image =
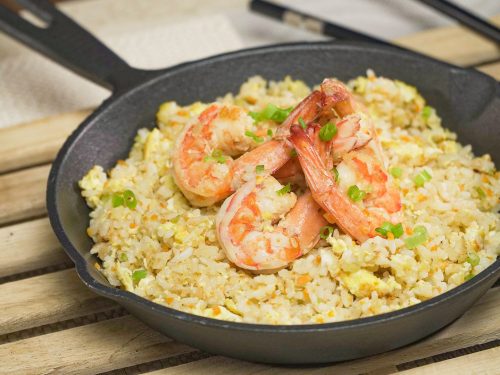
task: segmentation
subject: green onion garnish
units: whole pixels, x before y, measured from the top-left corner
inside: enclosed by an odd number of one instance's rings
[[[179,221],[181,216],[179,215],[177,215],[177,216],[171,219],[170,222],[174,223],[174,224],[178,222]]]
[[[479,256],[475,253],[469,253],[467,258],[466,261],[468,263],[473,267],[477,266],[479,264],[480,260]]]
[[[135,283],[138,283],[139,281],[147,276],[147,271],[143,269],[133,271],[132,278]]]
[[[332,170],[333,175],[334,173],[335,182],[337,182],[338,184],[339,180],[339,173],[336,167],[333,167]]]
[[[320,230],[320,238],[322,239],[326,239],[332,235],[334,230],[334,228],[330,226],[323,226]]]
[[[480,187],[476,187],[475,189],[477,193],[479,198],[481,199],[485,199],[486,198],[486,194],[482,188]]]
[[[261,143],[265,140],[261,137],[257,136],[254,132],[250,131],[245,131],[245,136],[252,138],[256,143]]]
[[[395,178],[398,178],[402,176],[403,170],[401,168],[397,167],[394,167],[389,170],[389,171],[391,175]]]
[[[257,165],[255,168],[256,173],[260,173],[264,172],[264,165]]]
[[[204,157],[204,161],[207,162],[213,160],[221,164],[223,164],[226,162],[226,158],[223,155],[221,150],[215,149],[212,152],[211,156],[206,156]]]
[[[302,117],[299,117],[298,122],[303,129],[305,130],[307,127],[306,123],[305,122]]]
[[[126,253],[121,253],[120,256],[119,260],[122,262],[124,262],[128,261],[128,257]]]
[[[319,132],[319,137],[321,140],[326,142],[331,140],[337,133],[338,129],[334,123],[329,122],[322,127]]]
[[[395,225],[389,222],[384,222],[381,226],[381,227],[376,228],[375,231],[380,234],[384,237],[387,237],[388,233],[392,233],[395,238],[399,238],[400,237],[404,234],[404,230],[402,225],[403,224],[399,223]]]
[[[282,188],[276,191],[277,194],[281,196],[286,194],[290,192],[291,190],[291,184],[289,183]]]
[[[279,108],[273,104],[269,104],[260,112],[249,112],[249,115],[253,118],[255,122],[258,122],[266,120],[270,120],[274,121],[278,123],[282,123],[288,116],[293,109],[293,107],[291,107],[284,109]]]
[[[267,135],[271,137],[273,136],[273,131],[270,129],[267,130]]]
[[[137,205],[137,200],[134,193],[130,190],[125,190],[123,194],[124,201],[126,206],[131,209],[134,209]]]
[[[422,110],[422,117],[427,120],[431,115],[433,110],[433,108],[429,106],[425,106]]]
[[[431,180],[432,178],[432,176],[425,170],[423,170],[423,171],[416,175],[413,180],[416,186],[419,187],[423,187],[426,182]]]
[[[356,202],[360,201],[364,199],[366,195],[366,192],[362,190],[361,190],[355,185],[353,185],[348,188],[347,194],[352,201]]]
[[[298,155],[296,150],[294,149],[293,148],[290,152],[290,156],[293,157],[297,157],[297,155]]]
[[[125,205],[124,204],[124,199],[122,195],[122,193],[114,193],[112,196],[112,205],[114,208]]]
[[[468,281],[469,280],[473,277],[475,276],[473,275],[475,274],[471,273],[469,274],[464,277],[464,281]]]
[[[427,240],[427,231],[425,227],[423,226],[416,226],[413,231],[414,235],[410,236],[404,240],[406,245],[409,249],[414,249],[418,246],[426,242]]]

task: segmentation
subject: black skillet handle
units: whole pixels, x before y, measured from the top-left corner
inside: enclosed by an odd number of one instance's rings
[[[16,0],[16,2],[45,23],[47,27],[39,27],[26,20],[14,12],[0,5],[0,29],[19,41],[43,54],[49,58],[82,76],[89,79],[102,86],[117,91],[130,87],[144,79],[151,72],[135,69],[131,67],[119,57],[88,32],[52,5],[46,0]]]

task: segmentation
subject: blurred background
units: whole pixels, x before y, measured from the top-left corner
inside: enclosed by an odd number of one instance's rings
[[[145,68],[157,68],[241,48],[289,41],[326,39],[322,36],[293,27],[248,11],[248,0],[57,0],[57,4],[64,11],[95,34],[133,66]],[[2,82],[0,93],[0,128],[76,109],[95,106],[107,96],[108,92],[80,78],[0,34],[0,78]],[[428,29],[450,25],[453,21],[415,0],[289,0],[276,2],[378,37],[391,40]],[[454,3],[462,5],[477,14],[487,18],[500,14],[500,0],[454,0]],[[0,4],[15,8],[15,0],[0,0]]]

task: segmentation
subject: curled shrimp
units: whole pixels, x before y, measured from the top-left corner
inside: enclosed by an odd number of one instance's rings
[[[307,122],[311,121],[338,103],[341,108],[346,98],[337,96],[330,97],[325,93],[334,91],[333,90],[315,90],[298,104],[279,128],[275,138],[259,146],[255,137],[247,137],[248,132],[253,132],[255,125],[252,118],[241,107],[217,104],[213,104],[200,114],[198,119],[186,127],[177,139],[173,161],[173,173],[176,183],[187,199],[195,206],[209,206],[229,196],[244,183],[256,177],[256,167],[261,164],[266,174],[272,174],[282,167],[291,157],[292,148],[286,140],[290,127],[301,119]]]
[[[395,223],[400,219],[401,209],[401,201],[400,194],[386,170],[386,163],[384,155],[370,119],[362,113],[354,113],[355,104],[351,103],[345,105],[344,118],[337,123],[338,133],[330,143],[332,158],[326,159],[320,155],[325,152],[320,150],[316,144],[304,130],[296,126],[291,128],[290,142],[295,146],[305,178],[315,200],[326,212],[325,216],[327,220],[338,225],[341,229],[358,241],[362,242],[377,235],[376,228],[381,226],[385,221]],[[331,164],[336,163],[336,173],[332,172]],[[342,86],[337,86],[336,90],[348,90]],[[356,197],[351,193],[357,192]]]
[[[284,267],[313,248],[319,239],[320,230],[328,222],[323,218],[321,209],[312,198],[309,190],[298,198],[293,192],[282,192],[283,186],[272,176],[255,179],[246,183],[231,196],[225,200],[216,217],[216,229],[219,242],[223,248],[229,260],[238,267],[254,271],[262,271],[278,269]]]

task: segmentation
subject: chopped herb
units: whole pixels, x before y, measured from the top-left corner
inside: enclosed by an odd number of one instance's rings
[[[257,165],[255,168],[256,173],[260,173],[264,172],[264,165]]]
[[[413,180],[416,186],[419,187],[423,187],[426,182],[431,180],[432,178],[432,176],[425,170],[423,170],[423,171],[416,175]]]
[[[296,150],[294,149],[293,148],[290,152],[290,156],[293,157],[297,157],[297,155],[298,155]]]
[[[347,194],[352,201],[356,202],[360,201],[364,199],[366,195],[366,192],[362,190],[361,190],[355,185],[353,185],[348,188]]]
[[[423,226],[416,226],[413,231],[414,235],[410,236],[404,240],[406,245],[409,249],[414,249],[418,246],[426,242],[427,240],[427,231],[425,227]]]
[[[147,276],[147,271],[143,269],[133,271],[132,278],[135,283],[138,283],[139,281]]]
[[[431,115],[433,110],[433,108],[429,106],[425,106],[422,110],[422,117],[427,120]]]
[[[401,168],[397,167],[394,167],[389,170],[389,171],[391,175],[395,178],[398,178],[402,176],[403,170]]]
[[[338,184],[339,180],[339,173],[336,167],[333,167],[332,170],[333,175],[334,173],[335,182],[337,182]]]
[[[466,261],[468,263],[473,267],[477,266],[479,264],[480,260],[479,256],[475,253],[469,253],[467,258]]]
[[[114,208],[125,205],[124,204],[124,199],[122,195],[122,193],[114,193],[112,197],[112,205]]]
[[[384,237],[387,237],[388,233],[392,233],[395,238],[399,238],[400,237],[404,234],[404,230],[402,225],[403,224],[399,223],[395,225],[389,222],[384,222],[381,226],[381,227],[375,229],[376,232],[380,234]]]
[[[281,196],[286,194],[290,192],[291,190],[291,184],[289,183],[282,188],[276,191],[277,194]]]
[[[484,199],[486,198],[486,194],[482,188],[480,187],[476,187],[475,189],[478,194],[478,196],[480,199]]]
[[[338,129],[334,123],[329,122],[322,127],[319,132],[319,137],[321,140],[326,142],[331,140],[337,133]]]
[[[121,253],[120,256],[119,260],[122,262],[126,262],[128,261],[128,257],[126,253]]]
[[[256,143],[261,143],[265,140],[261,137],[257,136],[254,132],[250,131],[245,131],[245,135],[248,137],[252,138]]]
[[[226,158],[223,155],[221,150],[215,149],[212,152],[211,156],[205,156],[204,161],[207,162],[213,160],[221,164],[223,164],[226,162]]]
[[[253,118],[255,122],[258,122],[266,120],[270,120],[274,121],[278,123],[282,123],[288,116],[293,109],[293,107],[282,109],[272,104],[268,104],[261,112],[249,112],[249,115]]]
[[[270,129],[267,130],[267,135],[271,137],[273,136],[273,131]]]
[[[178,220],[179,222],[181,216],[179,215],[177,215],[177,216],[170,220],[170,222],[175,223],[173,224],[178,223]]]
[[[330,226],[323,226],[320,230],[320,238],[325,239],[326,239],[332,235],[334,230],[334,228]]]
[[[299,117],[298,122],[303,129],[305,130],[307,127],[306,123],[305,122],[302,117]]]
[[[123,194],[123,196],[124,202],[127,207],[131,209],[135,209],[137,205],[137,200],[133,191],[129,190],[125,190]]]

